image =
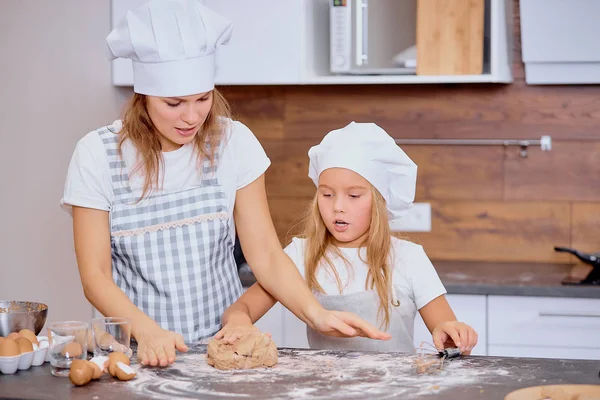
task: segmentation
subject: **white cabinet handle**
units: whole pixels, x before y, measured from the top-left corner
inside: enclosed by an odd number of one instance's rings
[[[362,17],[362,44],[363,42],[362,51],[362,59],[364,64],[368,64],[368,57],[369,49],[368,45],[369,27],[368,21],[369,19],[369,0],[363,0],[362,5],[363,10]]]
[[[566,313],[546,312],[543,311],[539,312],[539,317],[571,317],[596,318],[600,318],[600,314],[575,313]]]
[[[356,15],[355,25],[356,33],[356,64],[360,66],[364,65],[368,63],[368,0],[357,0],[356,9],[355,7]]]

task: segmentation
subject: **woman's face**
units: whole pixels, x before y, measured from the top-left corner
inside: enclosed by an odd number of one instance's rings
[[[213,101],[213,92],[209,91],[204,93],[180,97],[163,97],[147,96],[147,110],[150,117],[159,134],[159,138],[162,146],[162,151],[167,152],[175,150],[192,141],[202,126],[208,115],[211,109]]]
[[[360,175],[350,170],[342,168],[330,168],[322,172],[319,177],[318,196],[318,206],[323,221],[326,227],[334,238],[334,244],[340,247],[359,247],[364,241],[368,234],[371,221],[373,198],[369,182]]]

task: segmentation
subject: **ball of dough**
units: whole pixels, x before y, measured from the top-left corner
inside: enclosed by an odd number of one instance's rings
[[[247,369],[274,366],[278,360],[278,354],[276,345],[269,336],[254,332],[246,334],[232,344],[213,339],[209,342],[207,350],[207,363],[218,369],[224,370],[237,369]]]

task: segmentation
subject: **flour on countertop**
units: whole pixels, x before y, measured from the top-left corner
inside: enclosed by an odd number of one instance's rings
[[[445,363],[443,371],[434,375],[417,375],[413,363],[415,355],[320,351],[283,349],[279,353],[279,363],[274,367],[240,371],[219,371],[206,364],[205,356],[201,350],[180,355],[176,363],[167,368],[151,368],[135,366],[138,374],[135,380],[128,382],[129,388],[137,394],[156,399],[169,399],[175,397],[186,399],[220,399],[229,398],[276,399],[280,400],[308,398],[313,399],[391,399],[402,395],[419,396],[448,391],[457,386],[469,385],[476,386],[488,378],[511,375],[509,371],[498,367],[494,361],[483,367],[469,358],[453,360]]]

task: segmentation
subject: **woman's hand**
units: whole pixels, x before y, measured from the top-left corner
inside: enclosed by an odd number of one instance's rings
[[[381,331],[352,313],[340,311],[331,311],[323,309],[314,317],[309,320],[312,322],[312,328],[325,335],[337,337],[354,337],[359,336],[379,340],[388,340],[392,337],[387,333]]]
[[[232,344],[240,338],[245,335],[251,333],[261,333],[259,329],[250,322],[240,324],[231,322],[225,325],[214,337],[214,339],[219,340],[223,342]],[[271,333],[262,333],[267,336],[271,338]]]
[[[475,330],[467,324],[456,321],[448,321],[440,323],[436,326],[432,333],[433,342],[436,348],[440,351],[448,347],[456,347],[460,349],[462,354],[469,355],[474,346],[477,344],[478,336]]]
[[[188,348],[180,334],[165,330],[155,323],[151,323],[137,328],[134,336],[138,344],[137,353],[137,357],[141,365],[158,366],[166,366],[173,363],[176,357],[176,350],[180,352],[187,352]]]

